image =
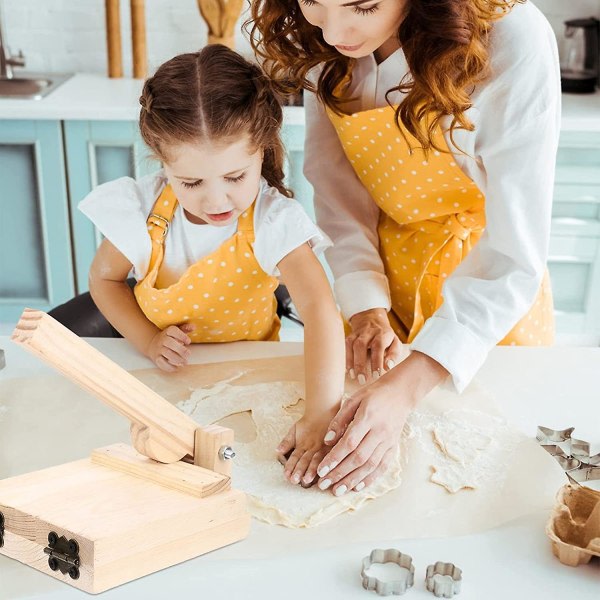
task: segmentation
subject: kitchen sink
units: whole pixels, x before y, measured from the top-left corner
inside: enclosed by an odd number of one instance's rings
[[[54,75],[45,75],[29,74],[25,77],[0,78],[0,98],[14,98],[38,100],[47,95],[72,76],[70,75]]]

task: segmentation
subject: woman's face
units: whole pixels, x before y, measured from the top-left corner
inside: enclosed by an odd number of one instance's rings
[[[409,0],[298,0],[299,6],[304,16],[309,23],[321,29],[325,41],[343,55],[355,58],[363,57],[375,52],[383,46],[392,44],[392,50],[398,47],[397,38],[398,28],[404,17]]]

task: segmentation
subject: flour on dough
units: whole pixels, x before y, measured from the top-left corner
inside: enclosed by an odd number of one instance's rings
[[[503,418],[471,409],[452,409],[438,416],[414,412],[409,419],[410,428],[420,435],[420,448],[430,455],[431,481],[442,486],[452,493],[465,489],[476,489],[487,483],[498,479],[500,473],[505,473],[507,457],[511,456],[520,439],[518,434]],[[427,431],[429,436],[422,434]],[[498,485],[503,482],[497,481]]]
[[[239,386],[234,386],[223,382],[210,387],[195,390],[189,399],[178,403],[177,407],[202,425],[212,424],[230,415],[249,411],[256,430],[256,438],[249,443],[235,442],[234,485],[248,494],[249,508],[252,515],[265,522],[297,528],[318,525],[346,511],[356,510],[368,500],[383,495],[401,484],[402,454],[398,445],[391,464],[386,473],[373,484],[360,492],[349,492],[337,498],[329,491],[321,491],[317,486],[307,489],[289,483],[283,476],[283,468],[276,459],[275,448],[293,424],[303,413],[302,386],[295,382],[279,382]]]

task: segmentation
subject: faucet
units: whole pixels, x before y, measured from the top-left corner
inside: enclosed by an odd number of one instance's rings
[[[25,67],[25,57],[20,49],[18,56],[12,56],[4,41],[5,37],[3,28],[2,9],[2,0],[0,0],[0,79],[13,79],[13,67]]]

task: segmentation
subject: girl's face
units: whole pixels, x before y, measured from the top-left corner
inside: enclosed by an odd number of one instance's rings
[[[387,56],[398,47],[397,38],[398,28],[404,17],[409,0],[298,0],[299,6],[304,16],[309,23],[321,29],[325,41],[336,48],[341,54],[354,58],[365,57],[381,48]],[[389,45],[391,51],[384,51]]]
[[[165,172],[178,200],[190,221],[197,224],[208,224],[216,226],[225,226],[231,223],[253,203],[259,191],[262,165],[262,150],[253,151],[248,135],[242,135],[238,141],[223,144],[205,143],[183,143],[166,148],[166,153],[169,159],[164,165]]]

